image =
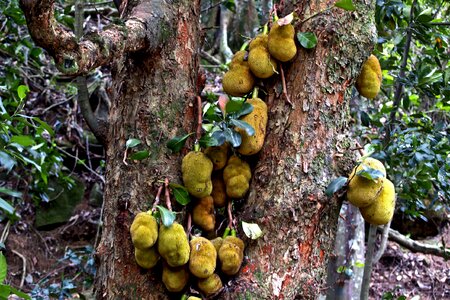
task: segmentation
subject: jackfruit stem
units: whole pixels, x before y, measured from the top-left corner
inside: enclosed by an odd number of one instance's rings
[[[246,42],[241,46],[240,51],[246,50],[246,49],[249,44],[248,40],[247,42]]]
[[[201,139],[202,127],[202,101],[200,96],[197,96],[197,103],[198,111],[197,122],[196,139],[196,143]],[[196,151],[198,151],[197,149]]]
[[[190,212],[188,212],[187,221],[186,230],[186,234],[189,241],[190,239],[190,235],[192,223],[192,216]]]
[[[234,229],[231,230],[231,235],[232,237],[236,237],[236,230]]]
[[[230,234],[230,230],[232,230],[228,227],[227,227],[224,232],[222,238],[224,239]]]
[[[252,94],[252,99],[258,98],[258,91],[259,91],[258,87],[255,87]]]
[[[160,201],[160,197],[162,190],[164,186],[162,184],[158,189],[158,191],[156,196],[152,207],[151,212],[155,212],[157,209],[157,205],[158,205]]]
[[[263,27],[262,35],[263,34],[264,35],[268,33],[268,23],[266,23]]]
[[[167,177],[165,180],[165,191],[166,205],[169,211],[172,211],[171,201],[170,198],[169,183],[169,179]]]
[[[232,207],[232,202],[230,199],[228,202],[227,212],[228,212],[229,223],[228,227],[231,229],[233,228],[233,224]]]
[[[200,152],[200,147],[199,143],[195,143],[194,146],[194,151],[198,152],[199,150]]]
[[[187,300],[188,298],[188,296],[184,294],[183,294],[180,299],[181,300]]]

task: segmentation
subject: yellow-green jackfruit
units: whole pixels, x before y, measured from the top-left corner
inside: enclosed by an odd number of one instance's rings
[[[360,176],[354,175],[361,170],[363,170],[364,166],[372,168],[381,171],[385,177],[386,171],[384,165],[379,161],[373,158],[368,157],[358,166],[354,168],[349,176],[350,180],[347,191],[347,200],[354,205],[359,208],[366,207],[370,205],[375,202],[381,191],[383,183],[384,178],[380,178],[374,181]]]
[[[224,170],[223,174],[223,178],[225,183],[226,189],[226,193],[229,197],[234,198],[240,198],[244,197],[248,190],[249,186],[249,182],[251,178],[251,171],[249,165],[236,156],[232,156],[229,160],[227,165]]]
[[[276,59],[282,62],[287,62],[294,58],[296,54],[297,50],[294,39],[295,31],[293,25],[289,24],[281,26],[276,22],[275,22],[270,30],[268,37],[268,49],[270,54]]]
[[[223,241],[222,237],[218,237],[213,239],[212,238],[211,242],[214,246],[217,252],[218,253],[223,243]]]
[[[225,185],[223,178],[223,173],[219,173],[221,174],[213,174],[212,179],[212,184],[213,188],[211,194],[212,197],[214,201],[214,207],[220,208],[225,206],[227,202],[226,188]]]
[[[243,259],[244,244],[242,240],[236,237],[229,236],[224,239],[222,246],[219,251],[218,256],[221,263],[221,269],[225,274],[230,275],[235,275],[239,270],[242,263]]]
[[[256,36],[254,40],[249,44],[249,51],[248,62],[250,69],[255,76],[263,79],[271,77],[275,72],[277,68],[277,64],[275,60],[271,57],[269,52],[267,48],[268,46],[268,34],[261,34]]]
[[[135,248],[135,259],[138,265],[143,268],[146,269],[150,269],[154,267],[157,263],[159,261],[160,257],[159,253],[157,251],[156,247],[149,247],[151,248],[143,249]]]
[[[161,255],[171,267],[181,266],[187,263],[189,259],[190,252],[190,248],[188,240],[185,232],[183,226],[175,222],[169,227],[160,226],[158,243],[158,251]]]
[[[381,67],[378,60],[376,56],[371,55],[363,65],[360,74],[357,79],[356,83],[356,87],[361,96],[371,99],[376,97],[380,90],[382,79],[382,74]]]
[[[182,163],[182,176],[184,184],[189,193],[195,197],[200,198],[210,195],[212,188],[211,175],[213,167],[213,163],[211,161],[204,153],[197,151],[191,151],[183,158]]]
[[[217,253],[215,248],[211,241],[205,238],[201,237],[194,237],[190,242],[191,249],[189,263],[189,269],[192,274],[198,278],[206,278],[210,276],[214,273],[216,266]]]
[[[168,291],[173,292],[178,292],[182,291],[185,287],[189,279],[189,272],[187,266],[174,267],[170,267],[168,264],[164,263],[163,265],[162,280]]]
[[[245,59],[247,53],[244,49],[240,51],[236,52],[230,64],[229,71],[224,74],[222,81],[223,88],[224,92],[232,96],[240,97],[245,95],[252,91],[253,87],[255,83],[255,79],[249,68],[248,63]]]
[[[219,146],[210,147],[206,148],[204,153],[209,157],[213,164],[213,170],[218,170],[223,169],[226,164],[228,159],[229,145],[228,143],[225,143]]]
[[[388,223],[392,218],[394,213],[395,205],[395,188],[392,182],[385,178],[384,178],[381,192],[378,197],[374,203],[364,208],[360,208],[360,211],[364,219],[369,223],[375,225],[383,225]]]
[[[207,196],[197,200],[197,202],[194,207],[192,212],[192,216],[194,224],[198,226],[202,229],[206,231],[213,231],[215,227],[214,199],[210,196]]]
[[[212,275],[206,278],[198,280],[198,286],[199,290],[207,296],[211,296],[217,293],[221,290],[223,286],[220,277],[216,274],[212,274]]]
[[[193,296],[190,296],[190,298],[189,296],[187,300],[203,300],[201,298]]]
[[[158,227],[156,219],[148,212],[141,212],[136,215],[130,228],[131,237],[134,247],[140,249],[145,249],[153,246],[157,240],[158,236]]]
[[[240,146],[237,151],[243,155],[252,155],[258,153],[262,149],[264,142],[266,133],[266,129],[268,118],[268,110],[267,106],[265,102],[258,98],[254,98],[247,101],[249,103],[254,107],[253,111],[240,119],[246,122],[253,127],[255,132],[253,136],[249,136],[246,131],[238,127],[237,130],[241,135],[242,141]]]

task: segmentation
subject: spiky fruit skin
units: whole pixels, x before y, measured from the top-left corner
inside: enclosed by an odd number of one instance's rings
[[[226,164],[228,159],[229,145],[228,143],[225,143],[219,146],[210,147],[206,148],[204,153],[209,157],[213,164],[213,170],[220,170],[224,168]]]
[[[222,173],[218,175],[217,174],[212,176],[212,184],[213,188],[211,194],[212,197],[214,201],[214,207],[220,208],[225,206],[227,202],[226,188],[225,185],[223,178],[223,174]]]
[[[222,237],[218,237],[212,240],[211,241],[211,242],[214,246],[217,252],[218,253],[223,243],[223,241]]]
[[[216,267],[216,263],[217,253],[215,248],[211,241],[205,238],[201,237],[195,237],[190,241],[191,253],[190,251],[189,268],[190,272],[197,278],[206,278],[210,276],[214,273]]]
[[[208,231],[213,231],[215,227],[214,201],[211,196],[206,196],[198,200],[196,204],[193,209],[192,214],[194,224],[198,226],[203,230]]]
[[[366,207],[359,209],[364,219],[369,223],[375,225],[384,225],[388,223],[392,218],[394,213],[395,205],[395,188],[392,182],[388,179],[384,178],[381,192],[378,197],[374,203]]]
[[[195,197],[200,198],[205,197],[211,194],[212,188],[211,175],[213,167],[213,163],[211,161],[204,153],[197,151],[191,151],[183,158],[182,163],[182,176],[184,184],[189,193]]]
[[[184,228],[178,223],[174,222],[170,227],[160,226],[158,244],[158,251],[163,258],[165,259],[169,266],[174,267],[182,266],[188,262],[190,253],[190,248]]]
[[[255,132],[253,136],[249,136],[246,131],[240,128],[237,128],[237,131],[241,134],[242,140],[240,147],[238,148],[238,152],[243,155],[252,155],[258,153],[262,149],[264,142],[266,133],[266,129],[268,120],[268,109],[266,103],[259,98],[254,98],[247,101],[249,103],[254,107],[253,111],[240,119],[246,122],[254,128]]]
[[[229,71],[225,73],[222,80],[222,84],[224,92],[232,96],[241,97],[247,94],[252,90],[255,83],[255,79],[248,66],[248,62],[244,60],[246,53],[245,49],[240,51],[236,52],[230,64]]]
[[[281,62],[285,62],[289,61],[295,57],[297,50],[294,39],[295,31],[293,25],[289,24],[281,26],[276,22],[275,22],[270,31],[268,37],[268,48],[270,55]]]
[[[190,298],[189,296],[187,300],[201,300],[203,299],[194,296],[190,296]]]
[[[350,180],[347,191],[347,200],[352,204],[357,207],[361,208],[366,207],[374,203],[381,192],[382,186],[385,178],[380,178],[375,181],[362,177],[354,175],[361,170],[366,166],[380,171],[386,176],[386,171],[384,165],[379,161],[373,158],[367,157],[361,164],[354,168],[349,176]]]
[[[250,43],[249,47],[249,51],[248,62],[250,69],[255,76],[259,78],[264,79],[271,77],[275,72],[277,68],[277,64],[275,60],[271,57],[269,52],[267,48],[268,46],[268,34],[261,34],[256,36],[254,40]]]
[[[357,79],[356,83],[356,87],[359,93],[363,96],[367,98],[372,99],[376,97],[379,92],[381,87],[382,77],[382,73],[380,64],[377,57],[372,54],[363,65],[360,74]]]
[[[158,238],[158,227],[156,219],[150,213],[146,212],[141,212],[136,215],[130,228],[130,232],[133,244],[135,248],[142,249],[150,248],[154,245]]]
[[[189,272],[187,266],[171,267],[167,264],[163,264],[162,280],[165,286],[169,292],[178,292],[182,291],[185,287],[189,279]]]
[[[206,278],[198,280],[198,286],[199,290],[207,296],[209,296],[213,295],[217,293],[222,289],[223,285],[220,278],[217,274],[212,274],[212,275]]]
[[[242,263],[243,259],[244,244],[242,240],[236,237],[229,236],[225,238],[221,247],[219,250],[218,256],[221,263],[221,270],[226,274],[231,276],[236,274],[239,270]]]
[[[135,248],[135,259],[138,265],[143,268],[146,269],[150,269],[154,267],[158,262],[160,258],[160,256],[158,252],[157,251],[156,247],[152,247],[145,249],[141,249]]]
[[[249,186],[249,182],[251,178],[251,173],[250,166],[245,162],[236,156],[231,156],[224,170],[223,174],[223,178],[225,183],[227,196],[234,198],[242,198],[247,193]]]

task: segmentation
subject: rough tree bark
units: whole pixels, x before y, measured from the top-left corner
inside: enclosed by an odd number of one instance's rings
[[[226,287],[219,298],[226,299],[314,299],[320,294],[325,294],[326,266],[332,251],[340,203],[337,199],[328,199],[324,193],[327,183],[342,170],[347,175],[352,163],[351,142],[344,134],[348,118],[348,89],[353,83],[364,60],[369,56],[375,40],[375,31],[373,23],[374,1],[354,1],[358,10],[354,12],[333,9],[304,23],[296,22],[297,31],[314,31],[320,41],[314,50],[299,49],[298,54],[292,63],[284,65],[288,90],[292,104],[287,103],[281,94],[281,81],[278,77],[266,85],[270,110],[267,140],[256,165],[248,199],[239,205],[238,220],[258,222],[265,233],[264,237],[256,241],[246,240],[245,263],[238,276],[225,283]],[[88,36],[78,45],[67,31],[56,26],[51,12],[53,0],[21,0],[31,34],[37,43],[54,55],[61,70],[73,74],[82,74],[101,64],[113,62],[114,92],[106,140],[107,162],[103,235],[97,251],[100,264],[96,284],[98,299],[169,299],[160,281],[160,270],[144,272],[135,265],[129,229],[134,213],[150,208],[158,181],[166,177],[179,181],[180,157],[169,153],[165,146],[167,140],[183,131],[190,131],[194,120],[192,103],[198,91],[199,1],[163,1],[139,0],[129,1],[123,13],[125,26],[115,25],[98,36]],[[295,9],[301,20],[332,5],[334,1],[314,1],[300,0],[283,8],[285,14]],[[126,141],[129,137],[143,140],[142,149],[149,149],[150,157],[144,161],[123,163]]]

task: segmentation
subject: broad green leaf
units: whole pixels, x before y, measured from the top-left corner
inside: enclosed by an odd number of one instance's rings
[[[242,227],[244,232],[246,236],[253,240],[257,239],[262,236],[263,233],[258,224],[254,223],[248,223],[244,221],[242,221]]]
[[[18,85],[17,92],[18,95],[21,101],[22,100],[26,97],[27,94],[30,90],[28,86],[24,85],[20,85],[19,87]]]
[[[348,11],[352,11],[356,10],[356,8],[352,2],[352,0],[340,0],[335,3],[335,7],[338,7]]]
[[[235,119],[237,119],[252,112],[254,109],[253,105],[247,102],[244,102],[240,110],[234,114]]]
[[[8,202],[1,198],[0,199],[0,209],[2,209],[9,214],[14,214],[14,210],[15,210],[13,206],[11,206]]]
[[[148,157],[149,157],[149,151],[147,150],[143,150],[132,154],[132,155],[129,156],[129,159],[134,160],[142,160]]]
[[[378,170],[372,168],[365,165],[361,165],[363,169],[357,172],[356,175],[371,180],[375,181],[376,180],[379,178],[381,178],[385,177],[384,173]]]
[[[212,136],[204,135],[199,141],[200,146],[203,148],[211,147],[212,146],[216,146],[218,145],[218,141],[213,137]]]
[[[0,284],[0,299],[8,299],[9,294],[10,296],[11,290],[11,289],[9,285]]]
[[[246,122],[245,121],[232,119],[231,122],[234,126],[244,129],[248,136],[252,136],[255,134],[255,130],[254,129],[251,125]]]
[[[175,213],[170,211],[164,207],[158,205],[157,207],[160,213],[161,219],[162,222],[164,226],[169,227],[172,225],[175,220]]]
[[[54,131],[51,126],[50,127],[47,123],[36,117],[34,117],[31,119],[39,123],[50,135],[50,136],[54,136]]]
[[[19,135],[15,136],[12,136],[10,140],[11,143],[16,143],[24,147],[26,147],[31,146],[35,144],[35,140],[31,137],[26,135]]]
[[[3,166],[6,170],[6,172],[8,172],[13,168],[16,163],[16,161],[8,154],[2,151],[0,151],[0,166]]]
[[[365,266],[364,262],[358,261],[356,261],[354,265],[355,267],[359,268],[363,268]]]
[[[6,259],[2,252],[0,252],[0,283],[3,283],[6,278],[7,274],[7,264]]]
[[[242,139],[241,135],[237,132],[229,128],[226,128],[224,132],[225,139],[229,142],[230,142],[233,147],[238,147],[241,145]]]
[[[31,300],[33,298],[27,294],[21,291],[20,291],[13,287],[10,287],[10,293],[14,294],[23,299],[27,300]]]
[[[171,187],[175,198],[178,203],[184,206],[191,202],[191,199],[187,190],[185,187],[178,184],[176,184],[170,183],[169,186]]]
[[[332,197],[334,193],[335,193],[344,187],[348,179],[347,177],[342,177],[342,176],[333,180],[328,186],[325,192],[325,193],[328,197]]]
[[[243,105],[244,102],[242,101],[235,100],[231,99],[226,103],[225,110],[227,114],[233,113],[237,113],[238,112],[242,109]]]
[[[336,271],[336,272],[340,274],[344,272],[346,268],[345,266],[339,266]]]
[[[167,143],[167,147],[172,151],[176,153],[177,152],[181,151],[182,147],[183,148],[188,137],[194,133],[190,133],[180,137],[175,137],[168,141]]]
[[[225,132],[223,130],[219,130],[212,133],[212,139],[213,137],[216,141],[217,139],[217,145],[221,145],[226,141]]]
[[[231,11],[231,12],[236,13],[236,5],[234,0],[227,0],[223,2],[224,7]]]
[[[0,193],[1,193],[14,197],[18,198],[22,197],[22,193],[17,191],[12,190],[2,187],[0,187]]]
[[[297,34],[297,38],[302,47],[306,48],[307,49],[311,49],[315,47],[316,47],[318,41],[316,35],[312,32],[298,32]]]
[[[142,143],[141,140],[133,138],[129,139],[128,139],[126,143],[126,148],[133,148]]]

